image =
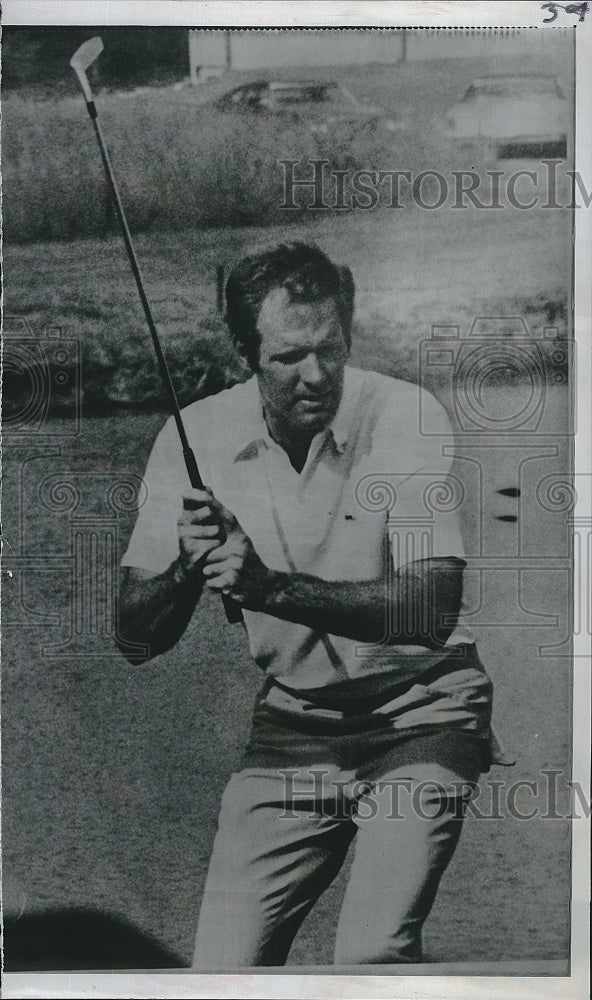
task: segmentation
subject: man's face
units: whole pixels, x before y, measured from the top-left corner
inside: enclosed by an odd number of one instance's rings
[[[279,288],[271,291],[263,301],[257,324],[261,339],[257,377],[268,424],[272,431],[289,434],[296,432],[313,435],[328,426],[336,413],[342,396],[344,368],[348,354],[336,305],[332,298],[309,303],[291,303],[286,289]]]

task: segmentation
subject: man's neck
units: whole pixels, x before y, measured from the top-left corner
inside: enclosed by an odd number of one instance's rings
[[[301,431],[294,432],[278,426],[269,420],[264,409],[264,417],[269,434],[273,441],[286,452],[291,464],[297,472],[301,473],[307,458],[311,443],[317,432],[306,434]]]
[[[297,448],[288,449],[284,448],[292,466],[299,475],[302,471],[307,459],[310,447],[310,440],[304,444],[300,444]]]

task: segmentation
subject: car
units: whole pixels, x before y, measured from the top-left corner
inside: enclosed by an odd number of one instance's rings
[[[444,119],[444,134],[461,142],[478,138],[487,139],[499,157],[565,157],[567,153],[567,140],[570,117],[570,104],[556,78],[549,75],[514,74],[483,77],[473,81],[461,101],[450,108]]]
[[[320,136],[341,128],[367,129],[372,128],[388,131],[396,131],[399,124],[391,117],[385,117],[379,108],[362,103],[344,86],[336,82],[318,81],[272,81],[247,82],[225,94],[215,102],[215,107],[222,112],[233,112],[260,117],[273,117],[286,124],[302,123],[309,131]]]

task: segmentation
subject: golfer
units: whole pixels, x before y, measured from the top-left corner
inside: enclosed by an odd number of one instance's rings
[[[353,277],[312,244],[292,243],[243,259],[231,274],[226,287],[228,328],[253,375],[245,382],[185,408],[183,418],[207,490],[188,489],[183,456],[172,420],[164,426],[152,450],[145,476],[148,492],[124,557],[120,612],[122,638],[149,646],[149,657],[172,648],[183,634],[205,587],[232,597],[242,608],[251,654],[263,675],[243,762],[224,792],[197,931],[194,968],[210,971],[284,965],[299,925],[339,870],[353,842],[353,861],[336,932],[335,962],[339,967],[422,961],[422,927],[458,841],[468,797],[491,758],[491,684],[477,656],[472,636],[459,622],[462,600],[463,550],[453,503],[442,503],[449,463],[441,437],[421,434],[420,412],[447,434],[447,417],[433,398],[415,385],[348,366],[354,297]]]

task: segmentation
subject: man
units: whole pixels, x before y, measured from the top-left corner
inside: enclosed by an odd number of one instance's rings
[[[433,503],[449,468],[440,440],[419,433],[419,405],[447,421],[437,402],[414,385],[346,366],[350,345],[354,290],[350,270],[335,266],[317,247],[294,243],[244,259],[230,275],[226,292],[229,329],[254,374],[248,381],[184,409],[184,422],[208,491],[189,490],[173,423],[169,421],[156,441],[145,473],[150,498],[141,511],[122,566],[121,633],[127,640],[148,644],[151,657],[173,646],[184,632],[204,587],[232,596],[242,607],[252,655],[265,674],[243,763],[224,793],[198,927],[194,968],[223,970],[284,964],[298,926],[338,871],[354,838],[355,854],[337,930],[335,961],[339,966],[420,961],[421,929],[459,837],[466,798],[488,760],[491,688],[469,633],[458,625],[464,562],[454,503]]]

